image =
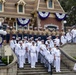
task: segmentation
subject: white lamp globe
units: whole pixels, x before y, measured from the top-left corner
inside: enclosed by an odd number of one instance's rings
[[[67,22],[66,20],[63,21],[65,25]]]

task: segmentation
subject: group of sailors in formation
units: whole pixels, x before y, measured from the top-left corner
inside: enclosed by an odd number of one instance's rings
[[[17,56],[18,60],[19,68],[23,68],[24,66],[25,63],[26,65],[26,59],[28,59],[28,63],[31,64],[31,68],[35,68],[36,63],[37,63],[39,58],[40,58],[41,63],[46,63],[45,60],[44,61],[42,57],[39,57],[39,53],[40,52],[44,57],[45,55],[45,57],[48,61],[49,63],[53,63],[54,61],[54,67],[56,67],[56,72],[60,72],[60,58],[61,54],[60,51],[57,46],[60,46],[60,43],[58,43],[56,42],[58,38],[58,42],[59,42],[58,36],[55,40],[54,42],[51,38],[51,36],[50,36],[46,39],[48,40],[44,42],[44,40],[39,40],[42,38],[38,37],[37,40],[36,38],[34,42],[33,37],[27,39],[27,37],[24,37],[21,41],[20,38],[17,38],[15,41],[15,37],[12,37],[12,40],[10,42],[10,46],[13,51],[14,51]],[[47,70],[50,71],[50,68]]]
[[[46,64],[48,63],[40,56],[39,57],[39,53],[43,55],[48,61],[48,62],[54,64],[52,65],[56,68],[56,72],[61,72],[60,69],[60,63],[61,57],[61,53],[58,47],[62,44],[64,44],[68,42],[71,42],[71,39],[75,37],[76,37],[76,29],[72,29],[70,34],[70,32],[68,32],[65,36],[64,32],[59,39],[59,37],[57,35],[55,39],[52,39],[52,36],[48,36],[46,42],[43,38],[41,41],[41,37],[39,37],[35,39],[33,38],[35,37],[28,38],[26,35],[21,41],[21,38],[19,37],[15,39],[15,37],[12,37],[12,40],[10,40],[10,46],[11,48],[15,53],[18,59],[19,68],[24,68],[24,64],[26,64],[26,59],[28,59],[28,63],[31,64],[31,68],[35,68],[35,66],[38,61],[39,58],[40,60],[40,62]],[[76,39],[72,40],[76,43]],[[49,67],[48,71],[50,71],[50,69]],[[50,64],[49,66],[50,68]]]

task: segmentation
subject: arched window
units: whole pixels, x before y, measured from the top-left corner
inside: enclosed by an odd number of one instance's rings
[[[25,10],[25,8],[24,8],[26,4],[24,0],[19,0],[16,5],[17,5],[17,13],[22,14],[24,14]]]
[[[56,25],[52,24],[48,24],[44,25],[44,28],[50,29],[48,28],[52,29],[56,29],[55,30],[60,28]]]
[[[18,12],[23,13],[23,5],[20,4],[19,7]]]
[[[47,7],[50,8],[54,8],[54,0],[47,0]]]
[[[49,8],[52,8],[52,0],[49,0],[48,3]]]
[[[4,6],[5,0],[0,0],[0,12],[4,12]]]

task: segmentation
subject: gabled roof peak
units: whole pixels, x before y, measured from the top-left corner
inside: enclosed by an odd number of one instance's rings
[[[5,0],[0,0],[0,2],[5,3]]]
[[[17,3],[18,5],[21,4],[26,5],[25,1],[23,0],[19,0]]]

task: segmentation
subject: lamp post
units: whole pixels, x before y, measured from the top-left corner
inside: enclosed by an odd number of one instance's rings
[[[63,21],[64,25],[64,29],[66,33],[66,25],[67,21],[65,20]]]

